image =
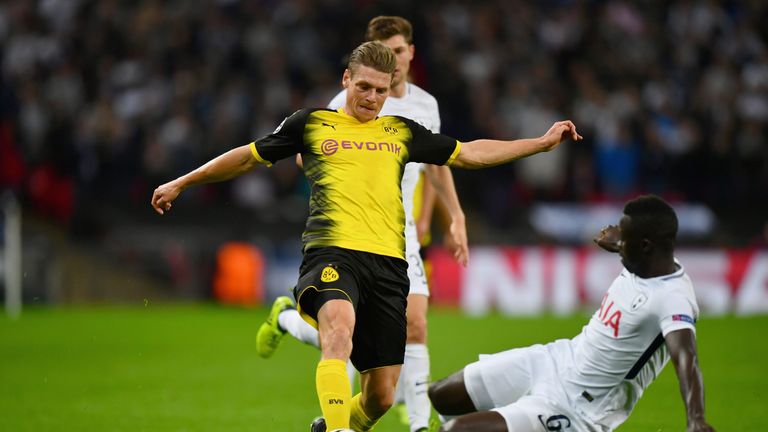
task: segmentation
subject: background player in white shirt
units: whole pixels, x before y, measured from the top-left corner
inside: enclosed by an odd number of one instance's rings
[[[703,380],[697,361],[695,324],[699,311],[690,279],[673,255],[678,220],[672,208],[659,197],[647,195],[627,202],[619,226],[605,227],[594,241],[605,250],[618,253],[625,268],[610,286],[599,308],[576,338],[484,356],[455,374],[431,386],[429,392],[433,405],[444,416],[457,416],[442,426],[441,431],[612,431],[626,420],[644,391],[659,374],[670,358],[675,366],[686,411],[688,431],[714,431],[705,421]]]
[[[405,236],[410,286],[407,309],[407,338],[404,361],[397,387],[398,399],[406,404],[411,431],[419,431],[428,429],[431,409],[426,390],[431,376],[427,343],[427,316],[429,291],[414,218],[414,198],[420,173],[425,170],[452,219],[445,242],[458,261],[466,265],[468,258],[468,250],[464,215],[459,203],[450,169],[446,166],[435,166],[409,162],[405,167],[402,180],[402,196],[406,220]],[[407,80],[415,49],[412,43],[412,28],[410,23],[402,17],[380,16],[369,21],[366,36],[367,40],[378,40],[391,48],[396,56],[397,62],[390,93],[379,115],[399,115],[415,121],[435,133],[440,132],[440,119],[437,101],[432,95]],[[319,346],[317,330],[305,322],[296,310],[289,306],[293,303],[286,296],[276,300],[269,318],[259,331],[257,346],[259,354],[263,357],[271,356],[282,335],[287,332],[305,343]],[[344,108],[347,90],[342,90],[329,104],[330,109]]]

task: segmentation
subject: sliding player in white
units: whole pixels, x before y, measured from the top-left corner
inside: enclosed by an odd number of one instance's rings
[[[705,420],[703,379],[697,361],[695,323],[699,312],[691,281],[673,255],[678,223],[674,210],[659,197],[643,196],[627,203],[619,226],[607,226],[594,241],[605,250],[618,253],[625,268],[610,286],[599,309],[576,338],[484,356],[453,375],[432,385],[429,394],[435,409],[443,415],[455,417],[442,426],[441,431],[515,431],[612,431],[626,420],[644,391],[659,374],[670,358],[675,366],[686,411],[688,431],[714,431]]]

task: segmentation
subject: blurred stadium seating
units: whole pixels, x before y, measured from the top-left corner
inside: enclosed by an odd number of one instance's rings
[[[167,217],[155,217],[148,204],[153,188],[222,152],[272,131],[284,116],[303,106],[324,106],[338,90],[344,55],[362,40],[365,23],[376,14],[400,14],[414,22],[417,51],[412,79],[435,95],[440,103],[443,131],[459,139],[540,135],[554,118],[571,117],[586,141],[488,172],[454,172],[467,215],[472,244],[581,246],[585,239],[556,235],[559,227],[545,224],[541,211],[567,207],[574,221],[642,192],[658,193],[679,206],[701,209],[706,227],[680,239],[692,248],[765,248],[768,240],[768,28],[764,24],[768,3],[757,1],[730,2],[526,1],[300,1],[197,0],[151,1],[26,0],[0,3],[0,190],[12,191],[23,205],[25,217],[25,297],[42,301],[119,300],[147,297],[200,298],[210,295],[217,248],[227,241],[247,241],[258,246],[267,258],[267,296],[288,287],[298,252],[307,192],[301,172],[288,160],[228,183],[190,190]]]

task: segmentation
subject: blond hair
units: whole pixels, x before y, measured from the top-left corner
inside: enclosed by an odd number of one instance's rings
[[[397,35],[402,35],[408,44],[412,44],[412,26],[410,22],[404,18],[397,16],[377,16],[369,21],[366,33],[366,39],[370,41],[377,40],[385,40]]]
[[[384,73],[393,74],[397,65],[396,57],[392,50],[387,46],[377,41],[370,41],[363,43],[353,50],[349,57],[348,64],[348,69],[354,74],[360,65],[370,67]]]

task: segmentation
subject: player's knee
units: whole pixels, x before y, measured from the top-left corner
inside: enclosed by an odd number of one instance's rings
[[[331,336],[334,340],[345,341],[351,341],[352,339],[353,332],[352,328],[345,326],[339,326],[334,328],[329,332]]]
[[[407,343],[426,343],[427,335],[427,320],[425,316],[420,316],[417,314],[412,317],[409,314],[407,322]]]
[[[352,346],[352,330],[345,327],[339,326],[320,333],[321,349],[325,357],[340,358],[346,358],[351,354]]]
[[[428,395],[432,404],[436,411],[442,415],[463,415],[477,411],[466,389],[463,378],[463,370],[453,374],[448,377],[434,383],[428,388]]]

